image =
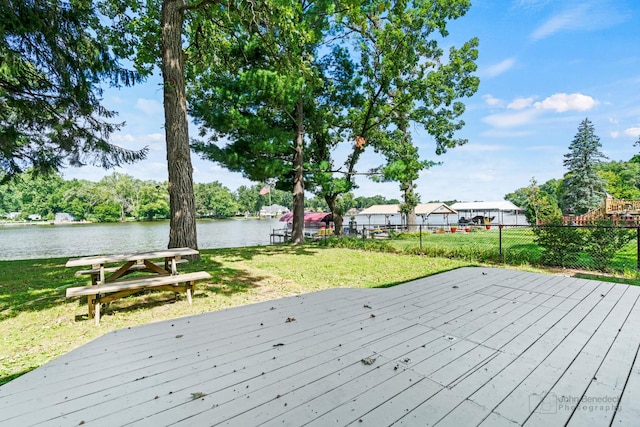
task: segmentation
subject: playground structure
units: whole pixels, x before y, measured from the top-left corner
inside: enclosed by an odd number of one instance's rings
[[[602,205],[582,215],[563,216],[563,223],[575,225],[589,225],[594,224],[601,220],[611,220],[613,224],[619,226],[640,227],[640,200],[630,200],[606,198]]]

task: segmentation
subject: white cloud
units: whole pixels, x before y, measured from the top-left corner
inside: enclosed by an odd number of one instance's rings
[[[529,109],[514,113],[500,113],[487,116],[482,119],[484,122],[492,126],[500,128],[506,128],[520,126],[530,123],[536,118],[538,111],[533,109]]]
[[[136,109],[142,111],[145,115],[150,116],[162,116],[163,112],[163,105],[159,101],[150,99],[139,98],[136,103]]]
[[[610,131],[610,136],[614,139],[618,138],[620,136],[620,132],[618,131],[612,131],[611,133]]]
[[[530,98],[517,98],[507,105],[508,110],[509,109],[520,110],[531,106],[533,103],[534,98],[532,97],[528,97]]]
[[[134,142],[136,141],[136,139],[133,135],[129,134],[115,134],[112,138],[112,143],[118,144]]]
[[[493,65],[492,65],[483,70],[481,74],[488,77],[495,77],[506,72],[514,66],[516,62],[516,58],[508,58],[498,63]]]
[[[624,133],[629,136],[636,137],[640,136],[640,127],[633,127],[625,130]]]
[[[547,98],[540,102],[536,102],[534,105],[535,108],[541,110],[555,110],[556,112],[577,111],[585,111],[589,110],[599,103],[596,100],[590,96],[577,93],[572,94],[558,93]]]
[[[562,11],[554,15],[534,30],[530,37],[534,40],[540,40],[560,32],[581,30],[590,31],[609,27],[615,25],[628,19],[627,15],[617,10],[619,6],[616,2],[598,1],[585,1],[572,2]]]
[[[494,97],[490,94],[486,94],[488,95],[483,95],[483,99],[484,99],[486,104],[490,106],[500,106],[503,104],[503,100]]]

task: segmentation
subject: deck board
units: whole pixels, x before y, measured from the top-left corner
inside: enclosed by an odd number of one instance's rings
[[[384,289],[332,289],[112,332],[0,387],[0,425],[250,425],[283,426],[370,425],[446,426],[469,425],[506,426],[634,424],[640,416],[640,357],[640,288],[607,282],[494,268],[463,268]],[[570,407],[571,400],[607,403],[586,409]]]

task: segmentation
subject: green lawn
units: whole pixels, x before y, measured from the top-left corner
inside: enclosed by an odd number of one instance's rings
[[[65,288],[85,283],[73,275],[74,270],[65,268],[66,258],[16,261],[0,261],[0,327],[2,331],[2,342],[0,346],[0,385],[112,330],[235,306],[336,287],[388,287],[413,279],[464,266],[476,264],[467,261],[313,246],[293,247],[283,245],[249,248],[202,250],[202,260],[181,266],[181,271],[206,270],[212,274],[212,280],[200,282],[196,290],[193,306],[189,306],[183,295],[178,300],[172,293],[152,292],[115,301],[106,307],[99,328],[87,317],[86,299],[65,299]]]

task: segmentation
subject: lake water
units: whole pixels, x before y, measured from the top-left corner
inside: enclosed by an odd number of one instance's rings
[[[0,226],[0,260],[31,259],[54,257],[71,257],[101,254],[137,252],[167,248],[169,235],[169,222],[78,224],[55,225]],[[276,219],[233,219],[231,220],[204,220],[197,223],[198,244],[200,249],[264,245],[269,244],[271,229],[282,228],[284,224]]]
[[[71,257],[103,254],[137,252],[166,248],[168,243],[169,229],[169,221],[164,222],[149,222],[121,223],[0,226],[0,260],[31,259],[54,257]],[[281,229],[287,225],[277,219],[232,219],[228,220],[200,220],[197,224],[198,245],[201,249],[266,245],[270,243],[270,232],[274,229]],[[386,218],[382,216],[367,216],[356,215],[357,227],[391,224],[400,224],[400,216],[396,215]],[[419,216],[417,224],[443,225],[457,222],[457,216],[453,215],[449,218],[434,215],[424,222]],[[527,223],[523,215],[517,216],[504,216],[503,224],[522,224]],[[349,221],[348,216],[345,220],[345,226]]]

